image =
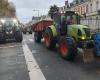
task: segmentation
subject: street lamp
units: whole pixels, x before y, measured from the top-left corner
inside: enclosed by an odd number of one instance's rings
[[[38,18],[39,16],[39,10],[34,10],[32,11],[37,11],[38,13]]]

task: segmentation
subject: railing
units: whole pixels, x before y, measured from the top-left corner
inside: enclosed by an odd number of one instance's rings
[[[87,25],[89,28],[94,29],[100,29],[100,19],[81,19],[80,22],[82,25]]]

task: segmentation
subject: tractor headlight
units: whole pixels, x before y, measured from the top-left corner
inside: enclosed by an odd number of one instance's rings
[[[86,39],[84,38],[86,37],[82,37],[82,40]]]
[[[1,19],[1,22],[4,23],[5,23],[5,20]]]
[[[9,34],[9,32],[6,32],[6,34]]]
[[[17,23],[17,20],[15,19],[12,20],[14,21],[12,22]]]
[[[12,34],[14,32],[12,31],[9,33]]]

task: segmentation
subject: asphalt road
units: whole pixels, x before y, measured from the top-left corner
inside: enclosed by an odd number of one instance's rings
[[[22,44],[23,43],[10,42],[8,42],[4,44],[0,44],[0,80],[30,80],[29,77],[29,76],[26,63],[23,51]]]
[[[77,59],[74,61],[67,61],[61,58],[59,54],[58,49],[56,49],[53,51],[47,50],[44,45],[43,43],[43,39],[42,42],[39,44],[34,42],[34,38],[33,35],[29,35],[27,34],[23,36],[24,38],[22,43],[18,43],[14,42],[4,44],[0,44],[0,80],[95,80],[100,80],[100,59],[96,60],[93,62],[86,64],[79,60],[81,59]],[[40,78],[40,79],[37,78],[37,79],[35,77],[41,77],[36,75],[38,75],[39,72],[39,75],[42,73],[45,78],[45,79]],[[31,76],[35,76],[31,78],[29,73],[31,70],[32,69],[34,74],[31,74]],[[30,51],[27,51],[28,50],[27,47],[25,48],[24,49],[26,49],[24,52],[23,50],[23,47],[25,47],[25,45],[27,45]],[[30,60],[30,57],[29,57],[32,52],[33,59],[34,58],[32,62],[32,56]],[[29,61],[29,64],[33,62],[36,62],[32,64],[31,65],[31,66],[27,63],[25,62]],[[34,66],[35,64],[39,66],[40,67]],[[25,60],[28,58],[29,58],[29,60]],[[29,67],[31,68],[29,72]],[[40,73],[39,69],[40,68],[41,72]],[[26,58],[25,55],[26,54],[27,54]],[[35,74],[34,72],[35,70]],[[36,72],[37,70],[38,72]],[[25,52],[26,51],[26,53]]]
[[[38,64],[46,79],[47,80],[100,80],[100,61],[97,61],[99,60],[86,64],[83,63],[79,60],[81,59],[75,59],[77,60],[70,62],[72,61],[67,61],[61,58],[59,54],[58,50],[51,51],[46,49],[43,43],[43,42],[39,44],[34,42],[33,35],[24,35],[24,38],[25,44],[26,42],[29,47]]]

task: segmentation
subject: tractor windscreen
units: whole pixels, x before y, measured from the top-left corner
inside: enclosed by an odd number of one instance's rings
[[[14,20],[6,20],[4,24],[6,27],[11,27],[18,26],[18,23],[13,21]]]
[[[58,14],[53,15],[53,20],[56,24],[57,25],[59,26],[61,21],[61,16],[58,12]]]
[[[67,11],[65,14],[65,17],[68,24],[80,24],[80,18],[75,12],[71,11]]]
[[[3,26],[5,29],[10,29],[19,27],[18,26],[18,21],[16,19],[12,19],[8,18],[9,19],[4,19]]]

